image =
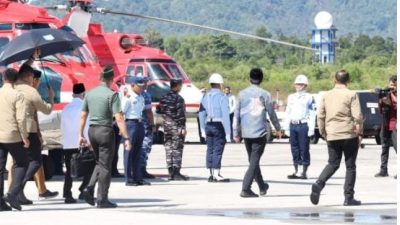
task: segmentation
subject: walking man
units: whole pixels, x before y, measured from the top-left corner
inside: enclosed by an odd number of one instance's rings
[[[397,154],[397,75],[395,75],[390,77],[389,84],[389,90],[391,91],[384,96],[380,96],[379,104],[380,108],[383,118],[381,129],[381,143],[382,147],[381,160],[381,164],[380,171],[374,177],[385,177],[389,176],[387,167],[388,165],[389,151],[391,145]],[[396,180],[398,175],[395,175]]]
[[[307,170],[310,164],[310,137],[314,135],[315,119],[315,103],[312,95],[306,92],[306,89],[308,85],[308,78],[304,75],[298,75],[295,80],[294,84],[295,84],[296,93],[288,95],[288,98],[286,110],[286,127],[289,128],[290,134],[290,143],[294,168],[295,170],[293,174],[286,176],[290,179],[307,179]],[[298,174],[298,165],[303,166],[303,170],[301,174]]]
[[[228,97],[229,107],[230,126],[231,131],[232,130],[232,126],[234,114],[234,112],[236,108],[236,100],[235,96],[231,94],[231,90],[229,86],[228,86],[224,88],[224,92],[226,97]],[[230,142],[234,142],[233,137],[233,132],[231,132]]]
[[[184,140],[187,133],[186,128],[185,101],[179,94],[182,88],[182,80],[178,79],[170,79],[170,91],[166,95],[161,98],[160,103],[160,112],[163,117],[164,136],[165,142],[166,158],[167,166],[169,174],[169,180],[188,180],[190,177],[185,176],[180,173],[182,162],[182,157],[184,144]]]
[[[149,185],[151,184],[143,179],[142,167],[142,162],[140,161],[142,152],[142,146],[144,135],[144,128],[142,120],[142,115],[145,105],[143,96],[141,94],[144,88],[145,83],[143,77],[128,77],[132,79],[126,81],[131,85],[132,92],[131,90],[130,94],[123,98],[122,105],[122,110],[125,115],[125,119],[129,137],[131,141],[132,145],[132,149],[125,149],[124,154],[124,162],[125,170],[126,186],[132,186]]]
[[[17,78],[17,71],[13,69],[7,69],[4,73],[3,80],[4,84],[0,91],[0,154],[0,211],[10,211],[11,209],[6,203],[6,202],[13,208],[21,211],[21,206],[18,201],[17,198],[18,193],[22,191],[23,183],[28,163],[27,151],[23,148],[28,148],[30,144],[28,137],[28,133],[26,129],[26,110],[27,106],[24,99],[24,96],[13,88],[13,84]],[[12,168],[13,173],[11,185],[6,196],[4,196],[4,175],[8,153],[10,153],[15,162]]]
[[[215,73],[210,76],[209,81],[211,89],[203,98],[200,107],[199,117],[202,137],[206,137],[207,149],[206,162],[206,166],[210,171],[210,176],[208,180],[210,182],[229,182],[229,179],[223,178],[220,174],[222,156],[226,142],[231,140],[231,131],[229,117],[229,107],[228,98],[222,93],[223,77],[219,74]]]
[[[83,83],[78,83],[73,85],[73,100],[67,105],[66,105],[61,114],[61,128],[63,145],[63,149],[65,165],[66,169],[64,177],[63,197],[65,198],[65,204],[72,204],[77,202],[73,197],[71,189],[73,181],[71,175],[71,159],[74,154],[78,154],[79,150],[79,140],[78,133],[79,129],[80,113],[82,109],[83,101],[85,94],[85,87]],[[87,171],[83,176],[83,180],[81,186],[80,184],[79,191],[82,193],[87,186],[93,171]],[[88,132],[88,123],[83,130],[86,136]],[[82,194],[79,194],[80,198],[82,198]]]
[[[110,89],[114,78],[114,73],[111,66],[106,66],[100,74],[101,85],[87,93],[83,103],[79,129],[79,145],[88,143],[84,134],[84,130],[89,113],[90,115],[88,136],[96,157],[96,165],[87,188],[82,192],[82,196],[87,203],[91,205],[95,205],[94,194],[94,187],[98,180],[97,199],[97,208],[116,208],[117,204],[110,202],[108,198],[108,191],[110,186],[111,178],[112,161],[115,153],[115,133],[112,127],[112,119],[114,115],[122,136],[125,140],[124,143],[126,149],[131,149],[131,145],[124,120],[121,108],[121,103],[118,94]]]
[[[237,106],[235,113],[233,126],[234,132],[235,142],[239,143],[241,138],[244,138],[244,141],[250,164],[246,172],[243,180],[242,189],[240,196],[245,198],[248,197],[259,197],[251,189],[252,182],[255,179],[259,187],[260,195],[266,195],[269,185],[264,182],[261,172],[260,165],[260,160],[264,150],[268,138],[266,137],[268,129],[267,114],[268,112],[269,117],[277,132],[278,138],[281,138],[281,128],[276,114],[272,105],[272,101],[270,93],[262,89],[260,85],[263,80],[263,73],[261,69],[257,68],[253,68],[250,72],[250,80],[251,86],[239,92]]]
[[[42,144],[37,116],[37,112],[39,111],[47,115],[51,113],[53,108],[54,100],[54,92],[52,88],[48,86],[49,103],[43,101],[41,97],[36,88],[33,87],[34,76],[35,72],[33,68],[27,64],[23,64],[19,70],[18,79],[15,84],[15,89],[23,94],[27,107],[26,112],[26,119],[27,131],[29,134],[28,140],[29,138],[30,144],[28,150],[28,156],[29,162],[28,166],[23,182],[23,186],[22,190],[19,194],[18,199],[23,204],[32,204],[32,201],[28,200],[23,193],[23,189],[25,185],[34,175],[38,171],[42,165],[42,161],[41,148]],[[53,196],[58,195],[58,192],[53,194]]]
[[[362,202],[354,199],[354,187],[356,179],[356,160],[360,141],[362,134],[362,116],[359,101],[355,92],[347,89],[350,78],[349,73],[343,69],[335,73],[335,84],[334,88],[326,93],[321,100],[318,112],[318,125],[321,134],[327,142],[329,158],[328,163],[321,173],[316,182],[312,186],[312,192],[310,196],[310,200],[314,205],[318,204],[321,191],[330,177],[336,172],[340,165],[342,156],[344,153],[346,168],[346,173],[344,186],[345,206],[360,205]]]

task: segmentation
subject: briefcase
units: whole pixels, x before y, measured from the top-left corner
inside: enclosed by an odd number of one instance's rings
[[[88,173],[92,173],[96,163],[94,151],[90,151],[89,147],[79,147],[79,152],[72,155],[71,160],[71,176],[75,178],[81,177]]]

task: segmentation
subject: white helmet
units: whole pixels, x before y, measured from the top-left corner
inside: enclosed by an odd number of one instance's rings
[[[308,85],[308,78],[304,75],[301,74],[297,76],[295,80],[294,84],[303,84]]]
[[[213,83],[216,84],[223,84],[224,82],[223,83],[223,78],[220,74],[216,73],[215,73],[211,74],[211,75],[209,79],[209,83],[211,84]]]

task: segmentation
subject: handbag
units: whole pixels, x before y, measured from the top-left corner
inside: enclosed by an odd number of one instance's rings
[[[81,177],[88,173],[92,173],[96,163],[95,155],[93,151],[90,151],[89,147],[85,146],[80,146],[78,150],[79,152],[72,155],[71,160],[71,176],[75,178]]]

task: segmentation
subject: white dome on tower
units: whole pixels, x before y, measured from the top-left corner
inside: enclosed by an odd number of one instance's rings
[[[329,12],[325,11],[322,11],[318,12],[314,19],[314,22],[317,28],[320,29],[327,29],[331,28],[331,27],[333,23],[333,18],[331,14]]]

